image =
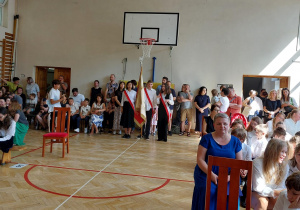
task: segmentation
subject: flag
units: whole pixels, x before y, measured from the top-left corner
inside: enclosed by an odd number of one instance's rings
[[[146,120],[145,100],[145,97],[143,85],[143,77],[142,75],[143,69],[141,65],[141,70],[139,78],[138,87],[136,102],[135,107],[134,116],[134,120],[136,124],[140,127],[142,127]]]

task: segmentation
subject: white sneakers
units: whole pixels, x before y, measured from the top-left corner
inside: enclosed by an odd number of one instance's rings
[[[116,133],[115,129],[113,132],[113,135],[117,134]]]
[[[84,133],[87,134],[88,132],[88,128],[84,128]]]
[[[77,133],[81,132],[80,131],[80,129],[78,128],[73,130]]]

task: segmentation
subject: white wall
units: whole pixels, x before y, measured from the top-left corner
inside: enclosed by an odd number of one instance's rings
[[[13,33],[14,16],[15,14],[15,0],[8,0],[8,1],[5,6],[7,10],[5,13],[6,15],[7,13],[7,17],[4,17],[2,18],[7,20],[7,27],[0,26],[0,38],[2,41],[5,37],[5,32],[12,33]]]
[[[111,73],[115,73],[118,79],[122,79],[122,58],[128,58],[126,79],[138,79],[139,67],[138,57],[143,53],[134,46],[122,44],[122,33],[124,12],[180,12],[178,46],[173,48],[171,58],[169,47],[161,46],[154,46],[151,55],[157,57],[155,82],[161,81],[161,76],[168,76],[176,85],[177,91],[185,83],[189,83],[194,91],[204,84],[210,90],[220,83],[233,84],[237,93],[242,94],[242,74],[260,74],[277,55],[296,37],[300,4],[300,0],[184,0],[154,0],[150,1],[142,0],[35,0],[18,1],[18,9],[20,17],[19,28],[17,75],[34,76],[35,66],[49,66],[68,67],[72,68],[71,88],[78,87],[81,93],[88,94],[94,80],[99,79],[103,88]],[[271,67],[271,71],[265,74],[290,76],[294,74],[295,64],[289,70],[282,69],[282,63]],[[152,78],[152,66],[151,61],[144,61],[144,81]],[[298,85],[299,78],[291,77],[291,90]],[[295,88],[292,96],[299,95],[299,88]],[[288,60],[285,67],[290,67]]]

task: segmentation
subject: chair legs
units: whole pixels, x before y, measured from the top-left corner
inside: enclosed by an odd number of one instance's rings
[[[62,143],[63,146],[62,151],[62,158],[64,158],[65,152],[65,147],[67,147],[67,153],[69,153],[69,138],[65,138],[67,139],[56,139],[54,143],[53,139],[51,139],[50,144],[50,153],[52,153],[53,145],[55,143]],[[47,139],[43,138],[42,156],[43,158],[45,154],[45,152],[46,140]]]
[[[8,153],[5,153],[3,152],[1,163],[1,165],[5,165],[5,163],[7,163],[11,162],[11,151],[10,149]]]

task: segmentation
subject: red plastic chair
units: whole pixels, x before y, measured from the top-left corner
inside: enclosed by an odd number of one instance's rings
[[[248,123],[247,119],[243,114],[239,113],[236,113],[232,115],[231,120],[231,124],[237,119],[241,119],[242,120],[245,127],[246,129],[248,125]]]
[[[46,142],[47,139],[51,139],[50,144],[51,142],[50,153],[52,153],[52,145],[55,143],[62,143],[63,145],[62,152],[62,156],[64,159],[65,151],[65,146],[67,146],[67,153],[69,153],[69,139],[70,119],[70,108],[65,108],[55,107],[53,112],[52,121],[52,132],[43,135],[43,140],[42,157],[44,157]],[[55,116],[57,112],[57,119],[56,128],[55,125]],[[67,129],[65,133],[66,119],[66,115],[67,117]]]

